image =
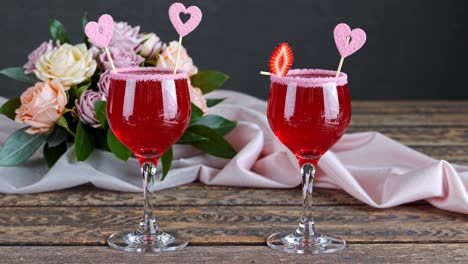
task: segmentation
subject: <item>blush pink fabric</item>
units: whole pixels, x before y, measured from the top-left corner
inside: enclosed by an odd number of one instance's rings
[[[357,51],[363,46],[366,41],[366,33],[362,29],[358,28],[351,30],[349,26],[345,23],[341,23],[336,26],[334,30],[334,35],[335,43],[340,54],[344,58],[348,57]],[[350,41],[348,44],[347,39],[350,36]]]
[[[324,187],[339,188],[344,190],[358,199],[374,207],[385,208],[419,200],[425,200],[437,208],[468,214],[468,167],[453,165],[443,160],[436,160],[403,145],[376,132],[346,134],[319,162],[320,171],[318,185]]]
[[[420,200],[424,200],[441,209],[468,214],[468,167],[453,165],[448,162],[434,159],[409,148],[376,132],[346,134],[320,161],[315,186],[327,188],[339,188],[372,207],[385,208]],[[238,125],[227,137],[239,153],[231,160],[218,158],[205,154],[188,146],[178,145],[174,146],[174,163],[164,182],[157,182],[149,188],[156,190],[169,188],[198,180],[206,184],[263,188],[292,188],[300,185],[299,167],[293,155],[276,138],[271,132],[266,116],[266,102],[244,94],[220,90],[208,94],[213,98],[228,98],[224,102],[210,109],[210,114],[217,114],[238,121]],[[0,167],[0,193],[34,193],[68,188],[89,182],[100,188],[122,191],[142,192],[142,184],[137,159],[131,159],[127,162],[120,161],[110,152],[95,150],[87,161],[78,163],[72,146],[49,171],[42,157],[42,151],[38,151],[30,160],[18,167]],[[0,115],[0,144],[19,126],[7,118]],[[1,98],[0,103],[6,101]]]
[[[170,20],[176,30],[180,36],[184,37],[190,33],[198,26],[201,21],[202,17],[202,13],[200,9],[196,6],[191,6],[187,8],[181,3],[175,3],[170,6],[169,11],[168,10]],[[181,21],[180,14],[182,13],[191,15],[190,16],[189,20],[184,23]]]
[[[420,200],[425,200],[434,206],[446,210],[468,214],[468,167],[452,165],[446,161],[434,159],[405,146],[377,132],[347,134],[329,151],[320,160],[315,186],[320,187],[342,189],[359,200],[371,206],[379,208],[386,208]],[[216,113],[234,119],[249,120],[258,125],[263,137],[256,140],[265,142],[260,148],[251,137],[248,142],[241,142],[243,136],[254,132],[242,131],[247,129],[241,125],[227,137],[232,141],[237,144],[236,148],[250,156],[237,155],[224,169],[230,173],[220,173],[213,177],[201,177],[200,180],[207,184],[277,188],[297,185],[300,183],[299,168],[294,157],[283,145],[278,142],[270,130],[265,117],[265,104],[248,97],[240,98],[236,95],[237,106],[226,107],[222,110],[215,108]],[[239,110],[246,107],[250,110],[242,111],[242,118]]]

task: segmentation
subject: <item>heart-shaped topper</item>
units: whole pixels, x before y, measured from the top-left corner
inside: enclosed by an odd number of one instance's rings
[[[101,48],[106,48],[109,44],[111,40],[113,35],[114,26],[114,22],[113,17],[107,14],[103,14],[97,22],[92,21],[86,24],[85,28],[85,32],[90,42],[97,46]]]
[[[354,53],[362,47],[366,41],[366,33],[362,29],[358,28],[351,30],[349,26],[345,23],[341,23],[336,26],[334,30],[334,37],[337,48],[343,59],[350,55]],[[347,38],[349,37],[350,39],[349,44]]]
[[[169,17],[174,27],[180,36],[183,37],[187,35],[191,32],[198,26],[201,21],[202,17],[202,13],[200,9],[196,6],[191,6],[187,8],[181,3],[175,3],[170,6],[169,11]],[[181,21],[180,14],[182,13],[191,15],[190,16],[189,20],[184,23]]]

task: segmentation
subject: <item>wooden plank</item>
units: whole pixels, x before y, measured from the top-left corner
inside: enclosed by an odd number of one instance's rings
[[[459,214],[440,210],[430,206],[421,205],[417,206],[402,206],[383,210],[364,206],[325,206],[315,207],[315,216],[319,231],[344,238],[351,243],[390,242],[468,242],[468,215]],[[15,207],[0,208],[0,245],[105,245],[107,237],[113,232],[134,229],[142,211],[133,207],[50,207],[46,209],[38,207],[21,208]],[[297,225],[301,210],[300,206],[285,206],[270,207],[254,206],[184,207],[160,207],[156,212],[161,227],[168,232],[176,232],[192,243],[200,245],[213,244],[263,244],[269,234],[279,231],[293,231]]]
[[[431,114],[432,113],[409,114],[366,114],[354,113],[352,116],[351,126],[356,127],[384,127],[382,126],[391,127],[418,127],[423,126],[428,127],[441,126],[468,127],[468,113],[461,113],[441,114],[437,113]]]
[[[424,146],[409,146],[416,150],[432,157],[436,159],[446,160],[452,163],[462,165],[468,165],[468,146],[442,146],[438,147]]]
[[[347,132],[348,133],[360,132],[377,131],[403,144],[414,146],[468,146],[468,127],[415,127],[396,127],[377,126],[373,127],[350,127]]]
[[[352,109],[353,113],[397,114],[420,113],[468,113],[468,101],[352,101]]]
[[[163,190],[154,194],[154,204],[161,206],[203,206],[236,205],[269,205],[273,206],[280,205],[300,205],[301,201],[300,193],[300,189],[296,188],[292,189],[265,189],[243,188],[220,186],[207,186],[201,183],[197,182],[191,184],[177,187],[173,189]],[[9,206],[24,206],[28,207],[33,206],[134,206],[138,207],[142,205],[142,193],[128,193],[108,191],[87,185],[79,187],[60,191],[49,192],[37,194],[16,195],[6,194],[0,194],[0,207]],[[314,191],[314,205],[355,205],[363,203],[340,190],[327,189],[319,188]]]
[[[6,263],[16,264],[21,263],[98,263],[102,264],[153,263],[275,263],[365,263],[373,264],[378,263],[468,263],[468,244],[363,244],[350,245],[343,251],[335,254],[317,255],[296,255],[277,252],[265,246],[219,246],[215,247],[199,246],[189,246],[182,251],[168,252],[161,254],[140,254],[116,251],[108,247],[68,247],[64,246],[50,247],[0,247],[0,259]]]

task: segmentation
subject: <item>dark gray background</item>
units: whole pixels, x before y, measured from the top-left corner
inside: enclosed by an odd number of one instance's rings
[[[223,88],[245,92],[263,98],[268,95],[269,79],[258,74],[259,70],[268,70],[267,63],[270,54],[276,44],[288,40],[295,53],[294,68],[310,67],[336,69],[339,59],[332,35],[333,27],[340,22],[345,22],[354,27],[361,27],[367,31],[368,41],[362,50],[345,60],[344,69],[349,75],[351,93],[354,99],[468,99],[468,91],[464,78],[466,74],[468,23],[466,1],[390,0],[322,0],[318,1],[304,0],[267,0],[249,1],[227,0],[205,0],[201,1],[181,1],[186,5],[197,3],[204,13],[204,18],[199,28],[183,40],[199,69],[219,69],[232,77]],[[64,24],[75,42],[81,41],[81,19],[84,12],[88,10],[88,17],[95,21],[101,13],[109,13],[117,20],[125,20],[134,25],[141,25],[143,31],[157,33],[165,42],[178,38],[167,17],[168,6],[174,1],[148,0],[124,0],[18,1],[3,1],[0,11],[1,35],[0,48],[2,52],[0,68],[23,65],[29,52],[50,36],[48,25],[49,18],[57,18]],[[1,87],[0,95],[10,97],[19,95],[25,87],[19,83],[0,76]]]

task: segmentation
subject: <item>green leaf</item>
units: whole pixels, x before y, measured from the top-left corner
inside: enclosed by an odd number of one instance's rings
[[[86,83],[78,87],[79,86],[72,86],[72,91],[73,91],[76,98],[79,98],[84,91],[88,90],[92,83],[91,81],[90,81]]]
[[[171,146],[160,158],[162,165],[162,176],[161,181],[163,181],[167,175],[171,167],[173,159],[173,150]]]
[[[25,161],[33,155],[40,146],[46,139],[47,135],[39,134],[29,135],[25,131],[29,127],[25,127],[16,131],[7,138],[5,142],[0,151],[0,166],[15,166]]]
[[[224,101],[227,98],[214,98],[212,99],[206,99],[206,102],[208,107],[212,107]]]
[[[203,115],[204,114],[202,110],[198,107],[195,104],[191,103],[191,116],[190,123],[191,123],[201,118]]]
[[[94,149],[95,141],[93,134],[88,130],[83,123],[79,122],[77,128],[75,138],[75,153],[77,157],[78,161],[83,161],[87,159]]]
[[[0,71],[0,74],[19,81],[27,83],[32,85],[39,81],[36,77],[32,75],[28,75],[24,73],[24,69],[21,67],[13,67],[9,68],[6,68]]]
[[[214,130],[218,133],[222,135],[226,135],[228,133],[233,129],[234,129],[237,123],[233,121],[224,118],[220,116],[214,115],[206,115],[201,118],[197,120],[190,124],[190,126],[201,125],[208,127]]]
[[[15,99],[11,99],[4,103],[0,108],[0,114],[2,114],[13,120],[14,120],[16,115],[15,110],[21,106],[21,102],[20,98],[13,98]]]
[[[155,67],[157,64],[157,60],[153,59],[148,59],[144,61],[144,67]]]
[[[200,88],[203,94],[206,94],[222,86],[224,83],[229,77],[223,73],[221,72],[210,70],[205,70],[207,71],[203,71],[199,72],[191,77],[191,82],[192,86]]]
[[[93,129],[93,134],[95,138],[95,143],[96,143],[95,147],[104,150],[111,152],[110,151],[107,141],[107,129]]]
[[[85,28],[87,23],[88,23],[87,12],[84,12],[84,14],[82,18],[82,24],[83,32]],[[83,40],[87,47],[89,48],[90,46],[90,44],[87,36],[85,35],[87,34],[83,34]]]
[[[109,148],[114,155],[120,159],[126,161],[128,160],[131,155],[131,151],[117,139],[112,130],[112,129],[109,128],[107,134],[107,141]]]
[[[70,90],[66,91],[66,93],[68,97],[68,103],[66,105],[66,109],[73,109],[75,106],[75,100],[77,99],[71,87]]]
[[[225,140],[223,136],[219,134],[214,130],[202,125],[197,125],[199,126],[194,126],[189,128],[188,130],[193,133],[206,138],[209,140],[201,141],[197,141],[189,143],[191,145],[211,155],[223,158],[233,158],[237,153],[230,143]]]
[[[49,147],[55,147],[66,141],[67,137],[67,131],[63,128],[59,126],[54,126],[54,128],[51,133],[47,136],[47,143]]]
[[[54,40],[59,40],[61,44],[67,43],[71,42],[70,41],[68,34],[65,29],[62,23],[59,21],[55,19],[51,19],[50,22],[50,31],[51,35]]]
[[[82,25],[83,29],[85,29],[87,22],[88,24],[87,12],[85,11],[82,18]]]
[[[75,136],[75,133],[69,129],[68,123],[65,117],[62,115],[56,122],[56,124],[60,126],[61,127],[62,127],[69,133],[73,136]]]
[[[185,131],[183,135],[181,137],[177,142],[177,144],[185,144],[197,141],[200,141],[207,140],[207,138],[200,136],[189,131]]]
[[[95,101],[94,104],[94,108],[96,115],[96,116],[100,123],[103,129],[104,128],[107,126],[106,113],[106,101]]]
[[[67,148],[67,144],[66,142],[62,142],[62,143],[56,146],[52,147],[47,144],[49,143],[45,143],[43,151],[44,157],[49,168],[51,168],[62,155],[66,152]]]

